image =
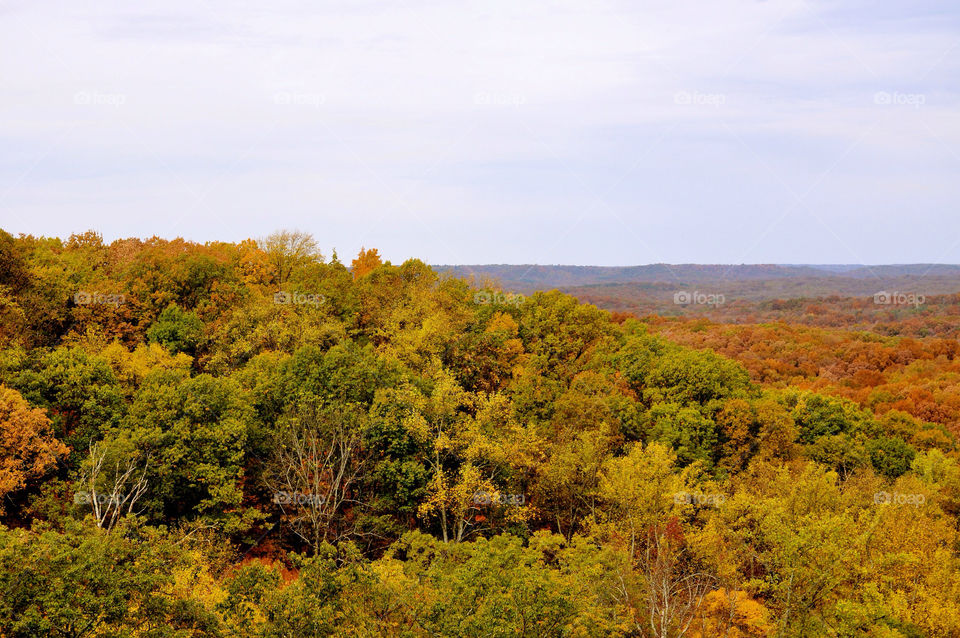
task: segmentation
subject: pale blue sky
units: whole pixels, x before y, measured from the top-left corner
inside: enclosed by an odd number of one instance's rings
[[[550,263],[624,265],[658,262],[739,263],[960,263],[960,9],[951,2],[680,1],[576,2],[325,2],[192,0],[65,2],[0,0],[0,225],[8,231],[64,236],[93,227],[109,239],[125,236],[181,236],[198,241],[255,238],[280,227],[304,229],[346,259],[364,244],[397,261],[414,255],[432,263]]]

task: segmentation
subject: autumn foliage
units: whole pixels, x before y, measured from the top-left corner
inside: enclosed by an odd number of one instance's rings
[[[417,259],[395,265],[366,249],[347,267],[304,232],[282,231],[256,241],[200,243],[156,238],[105,241],[93,231],[64,239],[0,235],[0,636],[258,637],[301,636],[949,636],[960,635],[960,467],[956,442],[960,424],[959,349],[952,338],[890,335],[794,322],[750,324],[610,313],[557,291],[517,295],[441,274]]]

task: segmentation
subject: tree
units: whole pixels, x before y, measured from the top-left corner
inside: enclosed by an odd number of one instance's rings
[[[906,473],[910,468],[917,451],[898,437],[881,437],[869,441],[866,447],[874,468],[880,473],[888,478],[894,479]]]
[[[53,436],[50,423],[42,409],[32,409],[19,393],[0,384],[0,515],[4,510],[4,499],[11,493],[24,487],[28,480],[39,478],[70,450]]]
[[[154,636],[158,638],[177,638],[181,636],[217,635],[219,622],[197,600],[181,599],[171,593],[174,583],[172,573],[176,567],[190,563],[190,556],[168,537],[154,530],[129,526],[111,533],[71,522],[61,533],[38,525],[32,531],[0,529],[0,631],[11,638],[29,638],[35,636],[61,636],[65,638],[83,638],[99,636]]]
[[[324,542],[338,541],[352,533],[350,527],[342,524],[341,518],[344,508],[358,505],[355,492],[358,475],[364,467],[361,445],[364,426],[363,412],[342,406],[324,409],[319,404],[300,404],[293,413],[279,423],[275,456],[268,480],[274,493],[274,502],[279,505],[285,519],[299,537],[316,553]]]
[[[289,557],[300,576],[286,587],[264,591],[260,606],[267,621],[260,635],[266,638],[284,638],[293,636],[330,637],[350,635],[369,636],[396,633],[397,627],[392,621],[403,614],[391,609],[392,605],[378,596],[379,584],[377,575],[363,559],[351,543],[344,543],[336,547],[325,543],[315,555],[308,557],[293,554]]]
[[[376,248],[367,250],[362,247],[357,257],[352,261],[351,268],[354,279],[360,279],[378,267],[383,263]]]
[[[16,387],[30,402],[48,409],[54,429],[65,443],[76,449],[86,449],[90,441],[99,440],[107,429],[118,424],[125,409],[123,391],[109,363],[101,357],[90,353],[79,347],[67,347],[61,346],[39,358],[33,365],[26,366],[11,377],[9,385]]]
[[[322,256],[313,237],[305,232],[294,230],[282,230],[273,233],[264,239],[258,240],[259,247],[266,253],[273,272],[273,284],[282,285],[291,277],[295,270],[311,263],[322,260]]]
[[[520,539],[506,534],[458,545],[455,550],[447,551],[432,538],[413,533],[398,542],[395,552],[406,554],[405,568],[421,585],[423,603],[413,611],[427,635],[462,636],[488,636],[557,637],[567,635],[578,611],[570,581],[563,579],[556,562],[548,563],[559,547],[560,537],[539,533],[526,548]]]
[[[28,265],[21,251],[20,244],[8,233],[0,228],[0,286],[6,286],[14,295],[29,286],[30,280]]]
[[[645,379],[645,398],[652,402],[674,402],[685,404],[693,402],[704,404],[712,400],[733,397],[749,388],[749,375],[743,367],[712,352],[701,352],[684,349],[679,349],[668,353],[654,361]]]
[[[790,467],[763,462],[752,466],[750,473],[739,478],[739,489],[717,512],[724,542],[714,543],[715,547],[743,547],[741,567],[746,573],[741,576],[752,581],[765,592],[764,603],[771,611],[770,619],[781,635],[823,635],[836,623],[836,613],[846,605],[846,601],[864,592],[864,585],[859,580],[862,566],[872,559],[870,549],[878,540],[877,520],[882,513],[874,504],[873,494],[883,487],[877,478],[865,475],[841,484],[837,473],[815,463],[795,464]],[[859,490],[856,486],[856,480],[865,482]]]
[[[148,462],[140,470],[129,455],[121,462],[116,450],[107,450],[103,444],[91,444],[88,457],[78,484],[86,490],[77,494],[76,502],[90,505],[97,527],[110,531],[114,528],[121,518],[139,513],[135,508],[139,500],[147,490],[148,484],[147,480]],[[115,457],[108,460],[108,456]]]
[[[727,638],[762,638],[771,635],[775,628],[769,621],[769,612],[762,603],[754,599],[745,591],[732,591],[721,588],[710,592],[705,596],[700,617],[696,619],[691,630],[691,638],[710,638],[714,636],[723,636]]]
[[[151,457],[156,471],[145,503],[151,516],[174,518],[199,516],[235,531],[241,528],[250,513],[241,509],[242,493],[239,483],[244,474],[244,459],[252,418],[252,411],[236,382],[228,378],[216,378],[206,374],[188,379],[181,370],[159,370],[150,374],[136,394],[121,431],[111,432],[111,436],[128,436],[141,455]]]
[[[429,446],[424,462],[431,474],[427,499],[420,505],[419,514],[426,518],[435,517],[439,519],[443,541],[462,540],[473,508],[473,494],[481,487],[476,469],[470,466],[458,467],[465,441],[462,436],[468,424],[467,409],[472,405],[472,397],[461,388],[447,371],[441,370],[431,380],[434,387],[428,396],[424,395],[409,385],[401,388],[398,397],[406,409],[401,415],[403,426],[416,440]]]
[[[712,459],[718,456],[717,429],[713,420],[704,414],[705,410],[695,404],[686,406],[676,403],[661,402],[653,404],[649,411],[643,415],[642,420],[645,424],[644,431],[648,440],[661,442],[677,450],[679,460],[684,464],[689,464],[695,461],[699,461],[708,467],[712,465]]]
[[[600,504],[592,524],[594,534],[619,539],[632,556],[637,559],[643,554],[647,531],[666,522],[668,518],[679,512],[684,501],[676,496],[694,492],[690,480],[691,470],[682,473],[674,472],[678,458],[676,453],[661,443],[650,443],[645,447],[640,444],[630,446],[625,456],[606,459],[600,474],[598,495]]]
[[[543,514],[545,521],[568,539],[578,532],[585,518],[595,513],[599,494],[600,470],[610,448],[609,438],[597,430],[577,433],[572,440],[551,444],[536,469],[537,477],[532,489],[532,500]]]
[[[704,597],[717,580],[703,568],[689,548],[680,522],[680,515],[691,510],[690,497],[695,492],[693,479],[696,474],[695,467],[679,473],[674,472],[678,456],[663,444],[651,443],[645,448],[638,444],[631,446],[624,457],[607,460],[602,471],[599,494],[601,503],[592,525],[594,534],[618,545],[626,552],[643,578],[640,601],[624,592],[626,603],[639,611],[635,629],[657,637],[682,636],[689,630]]]
[[[194,354],[203,334],[203,323],[195,313],[185,311],[175,304],[170,304],[160,315],[155,323],[148,329],[146,334],[148,341],[161,344],[174,354],[182,352],[190,354]]]
[[[688,553],[684,551],[684,538],[677,519],[671,519],[664,525],[654,526],[648,530],[641,565],[646,584],[648,624],[651,634],[657,638],[681,637],[686,635],[697,616],[704,598],[715,583],[715,578],[699,569]]]
[[[569,380],[578,371],[593,349],[614,339],[615,331],[607,313],[591,305],[578,304],[574,298],[555,290],[547,293],[538,292],[520,306],[519,335],[527,351],[543,357],[546,364],[547,375],[554,378]]]

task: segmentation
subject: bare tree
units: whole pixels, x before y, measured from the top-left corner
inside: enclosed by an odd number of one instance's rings
[[[315,551],[326,541],[336,541],[350,534],[352,530],[344,527],[343,515],[346,508],[355,504],[354,487],[363,462],[361,454],[361,419],[358,413],[342,407],[331,410],[324,410],[316,406],[303,406],[293,415],[283,421],[268,482],[274,493],[274,502],[279,505],[285,521],[289,523],[294,532]]]
[[[710,590],[715,578],[707,573],[698,571],[679,557],[672,541],[669,523],[665,529],[656,527],[650,529],[647,536],[646,548],[641,560],[646,583],[649,620],[651,635],[657,638],[679,638],[686,635],[706,595]]]
[[[145,462],[141,472],[133,460],[128,458],[121,464],[118,457],[111,468],[104,469],[107,452],[102,444],[90,444],[87,465],[81,476],[80,483],[88,489],[79,501],[90,503],[97,526],[110,531],[122,517],[140,513],[134,510],[137,502],[147,490],[148,484],[146,479],[149,461]]]

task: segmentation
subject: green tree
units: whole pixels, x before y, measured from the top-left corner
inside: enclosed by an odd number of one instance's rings
[[[192,378],[179,371],[158,371],[150,374],[135,396],[128,416],[113,436],[129,438],[144,457],[150,456],[153,470],[145,503],[152,502],[154,515],[163,514],[167,520],[200,515],[235,531],[242,526],[242,492],[239,483],[244,474],[244,461],[252,414],[238,384],[234,380],[202,375]]]
[[[876,471],[888,478],[894,479],[909,471],[916,454],[915,450],[901,439],[897,437],[881,437],[867,442],[866,448],[873,466]]]
[[[70,448],[86,450],[90,442],[101,439],[103,432],[119,423],[125,411],[124,392],[112,368],[104,358],[89,353],[78,347],[59,347],[10,375],[7,383],[20,391],[31,404],[47,408],[56,433]]]
[[[202,339],[204,327],[203,323],[195,313],[182,310],[179,306],[171,303],[160,315],[147,331],[146,335],[148,340],[153,343],[159,343],[175,354],[181,352],[195,354],[197,347]]]

